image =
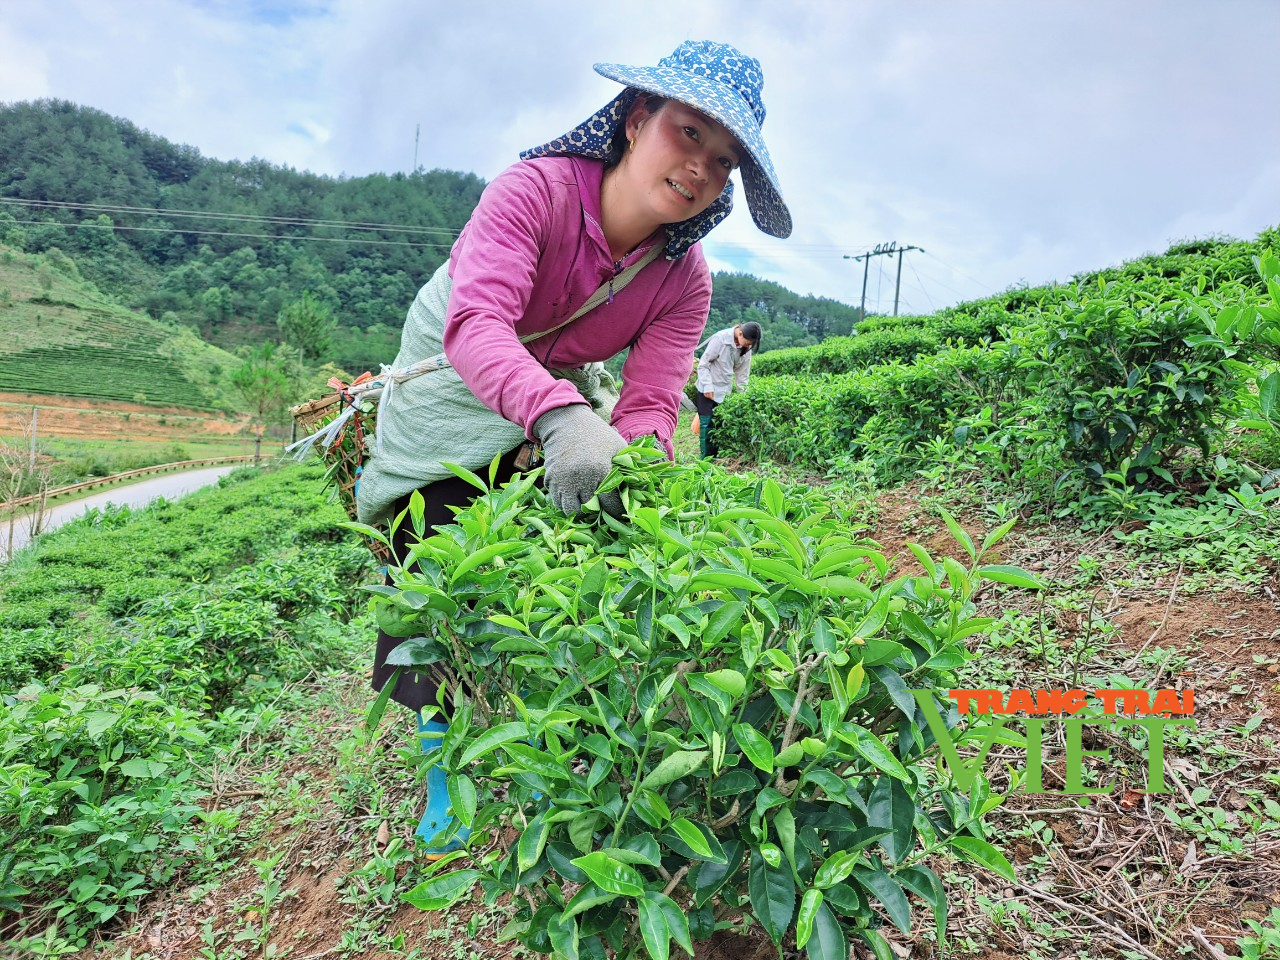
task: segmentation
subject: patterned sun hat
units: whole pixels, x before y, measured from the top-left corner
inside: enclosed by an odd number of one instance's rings
[[[678,100],[704,113],[728,129],[745,151],[740,168],[745,195],[755,224],[766,233],[781,238],[789,237],[793,226],[761,129],[766,114],[762,99],[763,75],[759,62],[728,45],[707,41],[685,41],[653,67],[598,63],[593,66],[599,74],[627,85],[623,93],[574,129],[549,143],[521,152],[521,158],[573,155],[604,159],[610,155],[615,137],[621,132],[621,122],[640,91]],[[732,185],[727,183],[725,191],[707,210],[688,221],[668,226],[668,256],[679,256],[727,216],[732,204]]]

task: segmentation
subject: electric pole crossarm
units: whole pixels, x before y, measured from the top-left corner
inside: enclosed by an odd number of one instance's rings
[[[870,259],[875,256],[898,254],[897,281],[895,287],[894,316],[898,316],[898,309],[901,273],[902,257],[905,252],[916,250],[923,252],[923,248],[914,245],[898,246],[896,241],[891,241],[886,243],[878,244],[875,248],[860,255],[846,255],[842,258],[864,262],[864,277],[859,322],[865,319],[865,306],[868,271]]]

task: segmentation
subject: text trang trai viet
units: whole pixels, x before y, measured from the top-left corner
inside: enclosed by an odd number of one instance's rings
[[[1146,793],[1170,792],[1165,779],[1165,732],[1168,727],[1195,727],[1195,690],[1086,689],[1014,689],[1007,692],[989,688],[947,690],[947,698],[954,701],[956,713],[967,720],[949,730],[932,690],[912,690],[913,694],[959,787],[968,790],[994,744],[1025,745],[1027,764],[1017,790],[1028,793],[1083,794],[1111,793],[1115,782],[1091,787],[1084,783],[1086,756],[1104,763],[1111,758],[1109,748],[1084,749],[1083,731],[1090,726],[1116,731],[1126,728],[1145,732],[1147,768]],[[1046,790],[1043,785],[1045,724],[1062,724],[1065,748],[1062,790]],[[977,755],[968,761],[960,758],[957,745],[976,745]],[[1011,720],[1023,727],[1023,737],[1005,727]],[[979,730],[969,727],[980,717],[987,721]]]

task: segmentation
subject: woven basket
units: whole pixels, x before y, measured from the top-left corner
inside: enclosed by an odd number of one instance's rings
[[[338,500],[351,520],[357,520],[355,488],[367,454],[366,439],[374,434],[377,413],[357,408],[330,443],[323,449],[316,447],[315,452],[327,468],[327,481],[334,487]],[[290,407],[289,413],[303,435],[313,434],[344,412],[354,402],[345,384],[331,384],[337,386],[336,392]],[[391,561],[390,551],[380,542],[370,539],[366,542],[379,563],[384,565]]]
[[[290,407],[289,413],[301,432],[309,434],[318,429],[339,413],[341,409],[342,396],[339,392],[337,392]]]

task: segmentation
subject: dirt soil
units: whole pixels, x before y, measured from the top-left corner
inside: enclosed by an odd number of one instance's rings
[[[41,435],[80,439],[115,439],[121,437],[133,439],[177,442],[248,435],[250,431],[248,418],[236,419],[213,415],[208,412],[174,407],[160,407],[133,403],[0,392],[0,433],[6,432],[5,423],[13,415],[28,419],[32,407],[38,408],[38,429]]]
[[[963,875],[969,882],[954,891],[950,936],[964,935],[975,925],[986,929],[987,946],[972,952],[949,950],[947,956],[1007,960],[1030,956],[1034,947],[1017,925],[995,928],[974,897],[1020,907],[1056,929],[1078,930],[1091,958],[1123,956],[1096,938],[1111,925],[1141,946],[1127,955],[1172,960],[1176,956],[1214,956],[1202,943],[1234,956],[1243,917],[1263,918],[1271,905],[1280,904],[1280,849],[1255,848],[1250,857],[1206,856],[1184,842],[1170,843],[1152,799],[1120,787],[1114,796],[1100,797],[1088,811],[1072,808],[1062,798],[1018,795],[994,815],[993,835],[1027,822],[1020,810],[1045,818],[1056,839],[1049,851],[1033,840],[1017,840],[1006,847],[1020,874],[1034,858],[1048,856],[1056,879],[1016,888],[977,867],[952,861],[935,869]],[[283,888],[290,893],[273,913],[271,943],[288,960],[397,960],[415,946],[427,957],[502,960],[531,956],[513,943],[498,943],[504,912],[476,901],[460,903],[446,918],[402,903],[383,906],[371,929],[355,943],[343,940],[358,911],[341,896],[346,876],[395,835],[411,841],[412,821],[389,823],[374,842],[371,827],[415,788],[409,783],[390,784],[380,807],[355,818],[337,811],[332,802],[334,745],[361,719],[321,722],[324,737],[307,759],[281,775],[302,777],[320,815],[288,822],[289,808],[278,808],[267,841],[240,857],[220,886],[211,890],[171,889],[147,899],[131,934],[115,932],[107,956],[146,955],[157,960],[208,960],[200,925],[228,932],[260,918],[245,909],[259,880],[249,861],[283,849]],[[1180,572],[1142,579],[1131,570],[1112,570],[1099,589],[1098,617],[1089,624],[1064,616],[1059,626],[1069,634],[1110,624],[1119,661],[1156,648],[1170,652],[1159,685],[1195,688],[1199,729],[1221,730],[1224,738],[1258,711],[1266,717],[1256,736],[1280,734],[1280,573],[1273,569],[1264,587],[1189,594],[1181,589]],[[911,485],[882,495],[869,529],[899,574],[917,565],[905,544],[918,541],[936,558],[947,554],[966,560],[945,526],[921,509],[922,489]],[[1001,546],[1008,556],[987,561],[1021,564],[1049,579],[1066,576],[1083,548],[1078,540],[1043,530],[1026,532]],[[1155,912],[1162,903],[1171,905],[1162,943],[1126,926],[1124,912],[1094,901],[1127,863],[1150,863],[1132,909]],[[1252,741],[1237,770],[1207,778],[1217,804],[1242,806],[1234,786],[1273,770],[1280,759],[1273,742]],[[721,935],[697,945],[696,960],[773,960],[779,952],[761,938]],[[896,958],[938,958],[937,947],[921,935],[892,943]],[[1197,784],[1196,758],[1173,759],[1184,790]],[[960,522],[979,543],[989,525],[962,516]],[[399,736],[387,733],[374,748],[390,751],[401,745]],[[262,792],[250,790],[240,803],[260,803]],[[357,705],[366,680],[352,676]],[[1046,784],[1062,769],[1046,764]],[[1194,948],[1190,954],[1176,952],[1170,943]],[[855,944],[853,958],[870,956]],[[88,949],[77,960],[101,956]],[[234,791],[210,802],[229,802]],[[246,957],[259,955],[248,943]],[[1187,892],[1199,880],[1200,893]]]

